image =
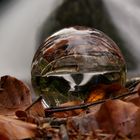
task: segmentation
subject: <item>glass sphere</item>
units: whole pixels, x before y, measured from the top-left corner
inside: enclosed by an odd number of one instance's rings
[[[92,88],[99,84],[103,84],[107,85],[116,82],[123,86],[125,84],[126,76],[126,64],[122,54],[120,50],[113,40],[106,35],[102,32],[98,30],[84,27],[71,27],[69,28],[65,28],[55,33],[46,39],[42,45],[40,46],[35,55],[32,64],[32,68],[31,72],[32,82],[33,87],[36,93],[45,97],[46,101],[49,106],[57,106],[63,103],[70,101],[85,101],[91,92]]]

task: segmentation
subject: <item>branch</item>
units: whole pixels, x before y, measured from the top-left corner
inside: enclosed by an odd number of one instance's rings
[[[138,91],[134,91],[132,92],[126,92],[125,94],[119,95],[118,96],[107,99],[97,101],[89,103],[84,103],[79,105],[71,106],[58,107],[54,107],[45,109],[45,116],[47,117],[51,115],[56,112],[61,112],[73,110],[80,109],[86,109],[91,106],[93,106],[104,103],[109,100],[114,100],[119,99],[132,95],[136,94]]]

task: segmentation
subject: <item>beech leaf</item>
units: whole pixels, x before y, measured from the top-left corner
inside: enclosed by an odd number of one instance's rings
[[[2,139],[5,140],[13,140],[22,139],[35,137],[36,131],[37,126],[35,124],[27,123],[23,121],[17,120],[13,118],[7,117],[3,115],[0,115],[0,139],[4,138]]]
[[[25,84],[21,81],[13,77],[9,76],[3,76],[2,78],[1,76],[0,85],[0,114],[10,115],[14,114],[15,111],[21,109],[19,110],[23,110],[28,107],[31,103],[31,94],[29,90]]]

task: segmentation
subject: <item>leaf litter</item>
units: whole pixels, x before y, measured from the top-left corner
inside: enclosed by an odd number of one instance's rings
[[[28,87],[21,81],[13,77],[9,76],[2,76],[0,83],[0,139],[4,140],[25,139],[41,139],[64,140],[95,140],[140,140],[140,86],[138,83],[131,93],[128,88],[121,87],[117,88],[115,84],[110,87],[106,88],[98,87],[99,89],[92,92],[90,97],[83,103],[75,101],[65,103],[58,107],[54,108],[49,108],[44,102],[43,97],[39,97],[36,101],[32,103],[31,97],[31,93]],[[102,99],[106,92],[108,92],[111,94],[115,93],[115,97],[108,98]],[[95,95],[94,92],[98,93],[99,91],[103,91],[99,94]],[[123,95],[119,93],[124,93]],[[92,96],[93,93],[95,97]]]

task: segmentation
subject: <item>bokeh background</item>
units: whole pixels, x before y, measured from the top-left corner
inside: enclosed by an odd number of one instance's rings
[[[76,0],[0,0],[0,76],[7,75],[14,76],[24,81],[30,85],[30,79],[31,63],[34,55],[41,42],[47,37],[56,31],[65,27],[74,26],[76,25],[87,26],[98,29],[104,32],[114,40],[120,48],[126,60],[128,71],[128,76],[139,76],[140,72],[140,17],[140,0]]]

